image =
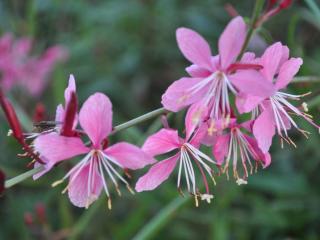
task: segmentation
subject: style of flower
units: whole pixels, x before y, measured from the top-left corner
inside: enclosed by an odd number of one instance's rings
[[[215,120],[223,118],[229,118],[231,113],[229,93],[236,94],[240,92],[262,95],[269,91],[268,86],[262,80],[262,75],[256,70],[261,68],[261,65],[239,62],[235,62],[238,56],[245,40],[246,30],[246,25],[241,17],[235,17],[228,25],[220,37],[218,45],[220,55],[212,56],[210,48],[207,42],[197,33],[192,30],[185,28],[179,28],[176,35],[179,48],[183,54],[193,65],[185,69],[192,77],[184,77],[174,83],[170,86],[162,97],[162,103],[165,108],[171,111],[177,112],[183,108],[197,103],[198,114],[202,118],[206,117]]]
[[[83,143],[80,137],[69,137],[63,136],[56,132],[41,135],[34,140],[34,148],[45,162],[46,169],[50,169],[56,164],[62,161],[72,158],[76,156],[85,154],[84,158],[77,164],[60,180],[54,183],[53,187],[62,182],[69,177],[69,182],[64,191],[68,191],[69,198],[74,205],[80,207],[87,207],[98,198],[103,188],[108,198],[108,207],[111,208],[111,196],[108,186],[106,176],[112,181],[119,195],[121,194],[118,186],[117,179],[124,183],[128,189],[132,192],[128,182],[120,174],[115,167],[131,169],[138,169],[155,162],[155,160],[144,152],[139,148],[123,141],[112,146],[108,146],[108,136],[112,131],[112,106],[108,97],[101,93],[95,93],[86,100],[81,109],[79,115],[79,122],[83,130],[87,135],[90,140],[90,147]]]
[[[201,140],[206,132],[199,129],[194,133],[191,128],[192,124],[190,121],[190,116],[186,116],[186,136],[184,140],[178,136],[178,131],[173,129],[162,129],[156,133],[147,138],[142,148],[142,150],[151,156],[155,156],[174,151],[177,151],[174,155],[153,165],[146,174],[139,179],[136,185],[135,189],[139,192],[152,190],[158,187],[162,183],[169,178],[170,175],[178,164],[179,164],[177,183],[178,190],[183,196],[183,192],[181,189],[181,179],[183,174],[184,174],[188,192],[194,196],[196,205],[198,207],[198,196],[202,200],[206,200],[209,204],[213,196],[210,192],[206,174],[210,177],[215,185],[215,181],[213,175],[213,169],[209,166],[216,163],[208,156],[199,150]],[[197,187],[196,178],[196,168],[199,170],[206,189],[206,193],[202,194]]]
[[[252,111],[254,120],[256,117],[256,119],[253,125],[253,133],[257,141],[260,148],[264,153],[268,152],[272,142],[272,139],[276,132],[280,136],[282,143],[284,139],[288,143],[295,145],[294,143],[288,135],[288,131],[292,126],[302,133],[303,135],[307,136],[308,132],[301,129],[293,119],[292,114],[303,118],[313,125],[317,127],[312,120],[311,116],[301,110],[292,104],[289,100],[298,100],[308,94],[297,95],[286,93],[281,90],[287,87],[287,86],[299,70],[299,69],[303,62],[301,58],[289,58],[289,49],[278,42],[267,48],[265,52],[258,61],[264,67],[260,71],[263,75],[265,80],[264,81],[272,87],[272,91],[268,92],[268,97],[257,95],[245,95],[237,99],[237,105],[240,112],[248,112]]]
[[[28,38],[22,38],[15,40],[11,34],[5,34],[0,40],[0,70],[1,76],[0,83],[4,91],[8,91],[15,86],[19,85],[23,87],[33,96],[37,97],[42,93],[47,83],[47,79],[57,62],[64,60],[67,58],[66,50],[59,46],[54,46],[49,48],[40,56],[33,56],[30,54],[32,46],[32,41]]]
[[[252,121],[249,121],[239,124],[235,121],[238,121],[234,118],[230,120],[229,126],[221,133],[218,133],[215,138],[213,146],[213,154],[216,160],[218,165],[222,166],[222,172],[226,174],[229,180],[229,165],[232,163],[233,175],[239,185],[242,184],[246,184],[248,176],[253,173],[253,169],[257,170],[259,162],[264,168],[270,165],[271,161],[270,153],[263,153],[258,146],[257,142],[254,138],[250,136],[252,131]],[[241,172],[243,173],[243,176],[240,176],[238,166],[240,163],[242,166]],[[255,168],[252,162],[252,159],[255,163]],[[249,170],[247,169],[249,164]]]

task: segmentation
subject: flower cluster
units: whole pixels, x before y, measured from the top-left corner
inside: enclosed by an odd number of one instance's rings
[[[109,209],[111,207],[110,183],[121,196],[119,182],[123,183],[130,192],[134,192],[127,180],[120,171],[141,169],[148,165],[152,165],[148,172],[137,181],[135,188],[137,192],[153,190],[167,180],[177,167],[177,188],[183,196],[182,184],[185,184],[188,192],[193,195],[197,206],[200,199],[210,202],[213,197],[210,190],[210,180],[215,185],[215,175],[226,174],[228,179],[230,167],[237,185],[246,184],[249,176],[261,166],[266,169],[271,163],[269,151],[274,135],[279,135],[280,141],[295,145],[287,131],[293,127],[307,137],[308,132],[300,128],[293,117],[301,117],[318,128],[307,111],[306,103],[298,107],[292,104],[290,100],[298,100],[305,95],[295,95],[282,91],[293,79],[302,64],[302,58],[289,58],[289,48],[278,42],[268,47],[260,58],[251,52],[244,52],[247,28],[243,18],[239,16],[231,20],[219,39],[218,45],[219,53],[213,56],[209,44],[196,32],[187,28],[179,28],[176,33],[178,45],[182,53],[193,64],[185,69],[189,75],[174,82],[166,91],[162,97],[162,104],[167,111],[176,112],[186,109],[184,137],[179,136],[178,131],[165,124],[163,129],[148,137],[141,148],[125,142],[109,145],[109,136],[115,132],[112,126],[112,105],[108,97],[102,93],[95,93],[86,100],[79,111],[74,76],[70,75],[69,84],[65,91],[65,103],[58,105],[54,125],[39,132],[30,134],[23,134],[17,118],[11,104],[1,93],[0,100],[10,124],[13,136],[19,141],[28,157],[35,159],[34,167],[42,170],[33,176],[35,180],[63,161],[81,156],[80,160],[67,173],[64,177],[51,185],[56,186],[68,179],[68,183],[63,192],[67,192],[72,203],[79,207],[87,207],[99,197],[103,190],[107,196]],[[163,155],[168,157],[158,162],[153,157]],[[213,154],[203,151],[204,144]],[[205,191],[201,190],[198,179],[203,183]],[[273,1],[270,12],[276,1]],[[280,4],[279,7],[287,7]],[[31,140],[31,144],[26,143]]]
[[[57,62],[66,59],[67,55],[66,50],[65,50],[59,46],[54,46],[49,48],[40,56],[37,57],[29,55],[32,47],[32,41],[28,38],[23,38],[15,40],[12,35],[8,33],[3,36],[0,40],[0,72],[1,76],[0,81],[1,88],[6,91],[10,90],[13,87],[18,85],[24,87],[31,95],[36,96],[40,95],[46,85],[48,76]]]
[[[264,168],[270,165],[271,158],[268,152],[271,145],[273,136],[277,133],[281,140],[294,145],[287,132],[292,126],[304,135],[308,135],[306,131],[302,130],[293,119],[293,115],[301,117],[317,127],[313,122],[311,116],[304,112],[304,108],[294,106],[289,100],[298,100],[305,95],[294,95],[280,91],[290,83],[302,64],[302,58],[289,58],[289,48],[278,42],[267,48],[261,57],[256,57],[254,53],[248,51],[239,57],[245,41],[246,31],[246,24],[241,17],[236,17],[228,25],[220,37],[218,44],[219,54],[212,57],[211,50],[207,42],[197,33],[190,29],[180,27],[177,31],[177,41],[182,54],[193,64],[185,69],[191,77],[184,77],[174,82],[167,90],[162,97],[162,104],[166,109],[176,112],[188,107],[185,121],[186,135],[186,140],[180,139],[174,129],[163,129],[148,138],[144,145],[143,150],[153,156],[178,149],[178,152],[174,156],[155,164],[137,183],[137,191],[152,190],[169,177],[177,163],[179,166],[177,187],[180,188],[180,177],[184,172],[188,191],[194,195],[206,200],[211,199],[205,173],[212,178],[213,171],[211,166],[216,165],[229,178],[229,165],[232,165],[233,176],[238,184],[246,184],[248,176],[258,169],[259,164]],[[197,168],[206,188],[206,194],[201,194],[195,185]],[[198,149],[201,143],[212,147],[213,160]],[[244,113],[251,113],[251,119],[241,122],[239,116]]]

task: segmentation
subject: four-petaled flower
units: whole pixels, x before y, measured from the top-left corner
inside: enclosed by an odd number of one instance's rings
[[[177,130],[169,129],[162,129],[156,133],[147,138],[142,148],[145,152],[151,156],[155,156],[167,153],[173,151],[177,151],[174,155],[165,160],[160,161],[150,168],[150,170],[143,176],[139,179],[136,185],[136,191],[140,192],[153,190],[168,178],[178,163],[179,166],[177,182],[177,187],[180,193],[183,194],[181,187],[181,176],[184,174],[188,192],[194,195],[196,206],[198,206],[198,197],[209,202],[210,202],[213,197],[210,192],[206,174],[210,177],[215,184],[213,173],[214,173],[212,168],[216,162],[204,153],[199,150],[200,142],[205,132],[201,129],[195,132],[191,132],[191,124],[187,116],[186,121],[186,139],[179,138]],[[196,180],[197,178],[196,169],[200,170],[199,171],[206,189],[206,193],[202,194],[197,187]]]
[[[218,45],[220,55],[212,56],[210,48],[208,44],[199,34],[192,30],[185,28],[179,28],[177,31],[177,41],[180,49],[183,54],[193,65],[185,69],[192,77],[184,77],[174,83],[170,86],[162,97],[162,104],[168,110],[176,112],[187,106],[196,105],[197,110],[198,120],[193,123],[196,125],[200,124],[202,119],[208,118],[214,121],[224,118],[229,118],[232,110],[230,104],[229,92],[231,92],[236,95],[239,91],[245,93],[265,96],[265,92],[269,86],[264,83],[262,75],[257,70],[262,67],[258,64],[243,62],[235,62],[238,56],[245,40],[246,30],[246,24],[241,17],[235,17],[228,25],[220,37]]]
[[[305,135],[308,133],[300,128],[293,119],[291,115],[294,115],[302,117],[310,123],[318,128],[314,123],[309,115],[299,109],[289,102],[289,100],[298,100],[307,94],[297,95],[291,94],[279,91],[287,86],[299,70],[299,69],[303,62],[301,58],[289,58],[289,49],[278,42],[267,48],[261,58],[256,60],[264,67],[260,70],[264,77],[264,82],[270,86],[269,88],[271,91],[266,92],[267,96],[263,96],[258,94],[254,95],[242,95],[237,100],[237,105],[240,112],[252,112],[254,121],[253,128],[253,133],[257,141],[259,146],[264,153],[268,152],[272,142],[272,139],[276,131],[282,140],[295,145],[288,135],[287,131],[292,126]]]
[[[132,169],[138,169],[150,164],[154,163],[154,159],[135,146],[125,142],[118,143],[112,146],[108,146],[107,136],[112,132],[112,106],[108,97],[101,93],[95,93],[86,100],[81,109],[79,115],[79,121],[82,128],[90,140],[90,146],[88,146],[78,137],[70,137],[62,136],[55,132],[38,136],[34,142],[34,148],[40,155],[45,162],[46,168],[49,169],[59,162],[76,156],[85,154],[84,158],[80,161],[60,180],[52,185],[57,185],[69,177],[69,182],[65,190],[68,191],[69,198],[73,204],[79,207],[87,207],[98,198],[103,188],[108,198],[108,205],[111,209],[111,197],[108,186],[106,176],[108,176],[110,181],[114,184],[118,194],[120,194],[117,179],[124,183],[128,189],[132,192],[129,184],[121,174],[114,167]]]

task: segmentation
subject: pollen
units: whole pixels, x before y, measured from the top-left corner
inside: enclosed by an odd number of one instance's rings
[[[209,132],[207,133],[211,136],[214,135],[212,134],[218,130],[215,128],[215,121],[212,120],[210,124],[210,126],[207,131]]]

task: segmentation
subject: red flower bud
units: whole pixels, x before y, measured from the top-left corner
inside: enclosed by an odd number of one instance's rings
[[[5,98],[2,91],[0,89],[0,103],[3,110],[6,116],[8,122],[10,126],[13,133],[13,136],[17,139],[19,143],[23,144],[24,140],[22,131],[20,123],[18,119],[15,111],[12,105],[9,101],[9,100]]]
[[[27,226],[29,226],[33,224],[33,217],[31,213],[30,212],[26,212],[24,215],[24,221]]]
[[[37,217],[39,221],[41,224],[45,224],[47,221],[46,212],[45,205],[41,203],[38,203],[35,208]]]
[[[37,103],[33,117],[33,121],[36,122],[40,122],[44,120],[45,118],[45,106],[41,103]]]
[[[291,0],[282,0],[280,4],[279,5],[280,8],[283,9],[290,7],[290,5],[291,5],[293,1]]]
[[[78,104],[77,101],[77,97],[75,92],[72,92],[70,100],[67,105],[66,108],[65,112],[65,116],[62,128],[61,135],[71,137],[69,136],[74,136],[73,125],[74,125],[74,121],[76,117]]]

